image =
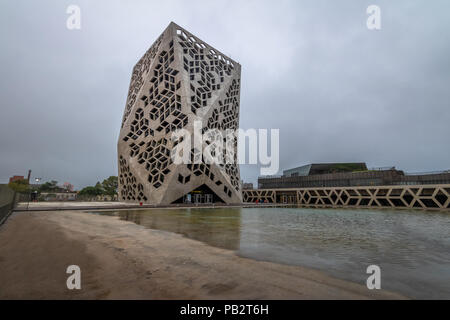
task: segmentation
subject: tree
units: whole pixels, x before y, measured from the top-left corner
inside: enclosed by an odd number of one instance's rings
[[[103,179],[102,186],[105,195],[108,195],[112,197],[116,195],[118,191],[118,177],[116,176],[110,176],[110,177],[104,180]]]
[[[16,192],[21,193],[28,193],[29,191],[29,184],[27,179],[21,179],[9,183],[8,186],[10,188]]]
[[[60,189],[59,188],[57,185],[57,181],[53,180],[49,182],[47,182],[45,183],[40,186],[39,191],[42,192],[56,192]]]
[[[103,189],[102,184],[98,181],[95,186],[95,188],[96,188],[102,191],[103,194]]]
[[[99,183],[95,186],[88,186],[82,189],[78,194],[80,196],[84,196],[91,197],[95,196],[102,195],[103,191],[102,189],[97,187],[98,184],[99,186]]]
[[[105,179],[102,183],[98,182],[93,186],[88,186],[84,188],[78,192],[78,197],[81,198],[89,198],[98,196],[103,195],[107,195],[113,197],[117,194],[118,186],[118,177],[116,176],[110,176],[109,178]]]

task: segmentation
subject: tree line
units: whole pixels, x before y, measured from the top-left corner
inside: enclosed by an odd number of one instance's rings
[[[109,178],[105,179],[102,183],[98,182],[97,182],[95,186],[88,186],[79,191],[78,196],[88,196],[86,197],[99,196],[104,195],[113,197],[117,194],[118,190],[118,177],[116,176],[110,176]]]
[[[69,184],[64,184],[63,187],[58,186],[58,182],[54,180],[46,182],[39,186],[34,185],[30,185],[27,179],[23,179],[11,182],[8,185],[11,189],[19,193],[24,193],[24,194],[33,192],[42,193],[51,193],[68,192],[72,192],[73,186]],[[78,192],[78,196],[84,197],[105,196],[109,196],[113,197],[117,194],[118,188],[118,176],[111,176],[101,182],[97,182],[94,186],[89,186],[85,187]]]

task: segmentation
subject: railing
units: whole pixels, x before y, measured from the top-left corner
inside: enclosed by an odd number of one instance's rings
[[[404,175],[409,176],[429,175],[437,174],[441,174],[450,173],[450,170],[439,170],[441,171],[437,171],[419,172],[405,172]]]
[[[277,178],[281,178],[285,176],[282,175],[261,175],[263,176],[259,176],[258,179],[268,179]]]
[[[386,167],[378,167],[368,168],[367,172],[368,171],[381,171],[396,170],[395,165],[394,167],[390,166]]]

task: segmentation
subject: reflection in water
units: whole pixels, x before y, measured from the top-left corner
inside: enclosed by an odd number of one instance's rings
[[[189,238],[204,242],[210,245],[226,249],[233,250],[239,247],[240,237],[241,208],[230,208],[224,209],[220,208],[214,209],[214,213],[212,216],[208,210],[191,208],[185,209],[167,209],[133,210],[112,212],[103,212],[100,214],[111,214],[119,216],[121,220],[131,221],[137,224],[142,225],[148,228],[168,231],[181,234]]]
[[[159,209],[103,212],[99,214],[116,215],[121,219],[131,221],[149,228],[164,230],[181,234],[217,247],[234,250],[240,255],[246,257],[320,269],[334,276],[364,284],[367,278],[366,267],[372,264],[380,265],[382,278],[381,284],[383,289],[393,290],[415,298],[450,298],[450,214],[444,213],[413,211],[316,209],[282,208],[229,208],[201,209],[182,209]]]

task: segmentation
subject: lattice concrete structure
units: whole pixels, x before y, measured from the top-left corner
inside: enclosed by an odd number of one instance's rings
[[[243,190],[243,198],[244,202],[254,202],[259,201],[271,203],[281,203],[294,204],[305,207],[355,207],[378,208],[389,208],[450,210],[450,184],[442,184],[440,185],[407,185],[389,186],[345,187],[315,188],[281,189],[269,189]]]
[[[220,165],[203,163],[175,165],[171,158],[171,151],[181,141],[171,141],[171,134],[177,129],[185,129],[192,133],[194,121],[201,121],[202,131],[210,129],[237,129],[239,124],[240,84],[240,65],[174,23],[171,23],[134,67],[118,142],[119,184],[119,196],[121,201],[165,205],[178,201],[188,193],[198,188],[206,186],[223,203],[242,203],[239,167],[236,160],[233,164]],[[191,148],[191,159],[198,157],[202,150]],[[237,158],[237,137],[231,144]]]

